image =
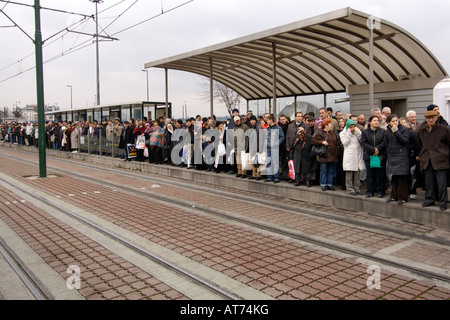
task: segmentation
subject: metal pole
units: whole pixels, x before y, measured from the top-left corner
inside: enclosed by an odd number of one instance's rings
[[[214,91],[213,84],[213,61],[211,57],[209,58],[210,68],[210,114],[212,118],[214,114],[214,98],[213,89]]]
[[[35,14],[35,44],[36,72],[37,96],[38,120],[38,128],[39,150],[39,174],[41,178],[45,178],[47,176],[46,169],[46,142],[45,119],[44,91],[43,76],[42,38],[41,28],[40,13],[40,0],[35,0],[35,6],[34,4]]]
[[[72,85],[65,85],[70,88],[71,103],[71,109],[73,109],[73,105],[72,92]]]
[[[165,100],[166,98],[165,105],[165,110],[166,118],[168,118],[168,70],[169,69],[165,68]],[[156,113],[156,110],[155,111]]]
[[[97,90],[96,101],[97,105],[100,105],[100,86],[99,73],[100,75],[99,68],[99,40],[98,21],[98,3],[102,3],[104,1],[102,0],[90,0],[90,1],[95,3],[96,11],[96,70],[97,86]]]
[[[374,34],[373,30],[375,26],[374,23],[374,18],[371,18],[370,22],[369,31],[369,97],[370,109],[374,109]]]
[[[272,44],[273,69],[273,114],[275,119],[277,119],[277,87],[276,89],[277,82],[277,78],[276,59],[276,44],[274,41]]]
[[[149,99],[149,79],[148,70],[140,70],[147,73],[147,90],[146,88],[147,92],[147,100],[146,100],[148,103]]]

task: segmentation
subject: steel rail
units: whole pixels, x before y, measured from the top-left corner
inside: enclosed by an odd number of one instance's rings
[[[13,250],[7,245],[3,238],[0,237],[0,253],[11,267],[28,290],[37,300],[54,300],[54,297],[50,294],[46,288],[39,280],[26,266]]]
[[[375,256],[347,248],[343,246],[319,240],[305,234],[298,233],[270,226],[241,217],[233,216],[220,211],[199,205],[195,205],[195,209],[209,215],[213,215],[219,217],[273,233],[322,247],[349,255],[362,258],[407,271],[428,279],[434,279],[449,283],[450,277],[444,276],[437,273],[428,271],[410,266],[387,259]],[[192,204],[187,201],[166,197],[162,195],[154,193],[149,194],[148,192],[135,188],[117,184],[104,180],[97,179],[89,176],[55,167],[52,167],[52,170],[70,175],[94,183],[104,186],[109,185],[127,192],[146,198],[150,197],[168,204],[175,205],[192,210]],[[105,170],[105,168],[88,165],[98,170]],[[160,182],[173,187],[173,182]],[[181,187],[182,188],[192,190],[192,185]],[[208,188],[208,194],[214,191]],[[233,200],[238,197],[233,193]],[[415,234],[409,236],[418,238]],[[128,171],[126,176],[131,177]],[[70,160],[61,160],[65,162]],[[82,167],[86,167],[85,163]]]
[[[62,207],[57,205],[35,193],[13,184],[0,177],[0,181],[11,186],[12,189],[16,189],[53,208],[64,214],[69,216],[79,221],[112,239],[120,243],[128,248],[174,272],[188,278],[199,285],[204,287],[224,298],[231,300],[243,300],[243,298],[199,276],[194,274],[171,262],[154,254],[149,251],[114,233],[80,216]]]

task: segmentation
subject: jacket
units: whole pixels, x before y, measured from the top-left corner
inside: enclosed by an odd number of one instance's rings
[[[428,125],[426,124],[420,126],[417,132],[419,141],[420,153],[419,157],[420,159],[420,165],[422,169],[426,169],[430,161],[431,161],[434,170],[444,170],[449,169],[449,156],[450,134],[450,129],[446,126],[437,123],[430,132],[428,129]]]
[[[318,146],[322,145],[324,141],[328,142],[327,154],[323,157],[318,157],[318,162],[323,163],[337,163],[339,158],[341,142],[337,134],[333,131],[327,132],[321,129],[315,133],[312,140],[312,144]]]
[[[342,130],[340,134],[340,138],[342,143],[344,147],[343,160],[343,170],[356,172],[365,169],[365,166],[363,158],[363,150],[361,142],[361,137],[362,133],[359,128],[356,128],[354,133],[347,129]]]
[[[410,149],[409,151],[410,143],[410,129],[407,128],[399,124],[397,131],[393,132],[390,126],[388,126],[385,135],[386,146],[387,152],[387,172],[390,174],[402,176],[409,175],[410,173]]]
[[[385,136],[386,130],[378,128],[374,131],[369,127],[363,131],[361,137],[361,142],[363,146],[364,150],[364,155],[363,157],[364,161],[370,161],[370,156],[375,155],[375,148],[377,148],[382,159],[386,157],[386,145]]]

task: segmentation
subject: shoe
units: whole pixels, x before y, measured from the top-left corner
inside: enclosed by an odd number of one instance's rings
[[[327,189],[331,191],[336,191],[334,187],[332,186],[328,186]]]
[[[307,181],[306,184],[307,188],[311,188],[312,185],[310,181]]]
[[[425,207],[423,208],[433,206],[435,205],[434,201],[424,201],[426,202],[422,203],[422,207]]]
[[[237,178],[243,177],[242,176],[241,174],[237,174],[236,177]]]
[[[257,178],[252,176],[251,176],[250,175],[249,180],[255,180]]]
[[[247,175],[242,175],[241,177],[242,179],[246,179],[247,177]]]
[[[348,194],[352,196],[356,196],[359,195],[355,192],[352,192]]]
[[[290,184],[294,183],[295,181],[291,179],[287,182]]]
[[[367,193],[366,196],[366,198],[370,198],[374,196],[375,195],[371,193]]]
[[[410,197],[410,199],[415,200],[417,199],[417,194],[411,194]]]
[[[400,200],[396,203],[399,205],[402,205],[407,202],[403,200]]]
[[[358,190],[357,192],[356,190],[356,194],[359,195],[363,195],[363,193],[362,192]]]
[[[279,183],[280,181],[281,180],[277,179],[273,181],[275,184]]]
[[[390,203],[396,201],[396,200],[392,198],[389,198],[385,201],[388,203]]]
[[[441,204],[440,205],[440,210],[442,211],[446,211],[447,209],[447,204],[445,203]]]
[[[231,175],[236,173],[236,172],[232,170],[226,173],[229,174]]]
[[[385,194],[380,192],[377,194],[378,198],[383,198]]]
[[[273,182],[273,180],[268,179],[263,182]]]
[[[262,179],[261,177],[257,177],[256,180],[257,181],[263,180]]]
[[[321,187],[321,190],[325,192],[326,191],[328,190],[327,187]]]

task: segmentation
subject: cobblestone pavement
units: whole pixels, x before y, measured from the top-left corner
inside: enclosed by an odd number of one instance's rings
[[[433,300],[450,298],[450,283],[428,280],[399,269],[381,265],[380,289],[368,288],[370,261],[283,235],[219,217],[196,209],[200,207],[259,222],[332,243],[377,257],[388,257],[409,265],[425,266],[443,273],[448,272],[450,263],[449,248],[445,245],[395,233],[332,219],[333,215],[363,220],[396,228],[392,221],[359,213],[309,205],[300,201],[263,196],[259,199],[273,202],[272,206],[259,204],[257,194],[239,191],[239,200],[172,184],[177,179],[165,178],[166,183],[161,183],[161,177],[149,174],[142,174],[143,179],[139,179],[123,170],[98,170],[79,162],[63,162],[50,158],[47,163],[67,172],[47,172],[55,178],[37,179],[24,178],[36,175],[36,166],[14,160],[15,152],[9,151],[0,154],[0,172],[70,207],[76,207],[135,235],[181,256],[271,298],[283,300],[312,299],[385,300]],[[88,299],[192,299],[189,294],[181,293],[169,285],[94,241],[2,187],[0,199],[0,218],[63,278],[67,278],[67,265],[80,265],[83,282],[79,294]],[[396,221],[401,229],[420,235],[434,234],[436,229]],[[227,195],[237,191],[212,185],[192,183],[193,186],[222,191]],[[329,214],[326,218],[320,215],[314,216],[295,211],[296,206]],[[185,207],[152,197],[152,193],[186,203]],[[292,210],[276,208],[278,200],[292,206]],[[91,177],[91,181],[77,176],[71,176],[71,172]],[[24,153],[21,158],[28,161],[35,158]],[[241,200],[242,195],[254,201]]]

